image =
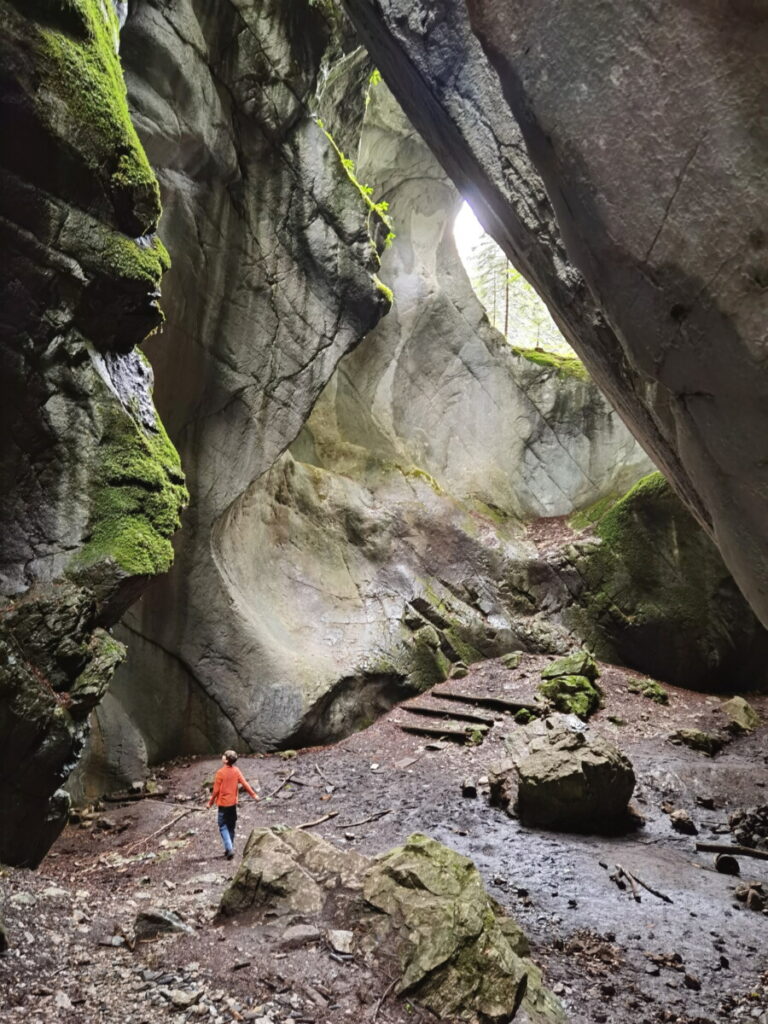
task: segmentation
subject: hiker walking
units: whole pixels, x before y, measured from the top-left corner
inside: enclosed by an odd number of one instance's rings
[[[226,750],[222,756],[222,766],[215,774],[212,793],[207,806],[211,807],[215,802],[218,808],[218,824],[227,859],[232,859],[234,855],[233,846],[237,817],[238,789],[240,785],[256,800],[260,799],[244,777],[241,771],[235,766],[238,756],[234,750]]]

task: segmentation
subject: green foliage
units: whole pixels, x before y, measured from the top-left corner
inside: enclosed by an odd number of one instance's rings
[[[371,198],[374,191],[373,187],[362,183],[357,179],[354,161],[342,152],[321,119],[317,118],[316,122],[325,135],[339,159],[341,165],[345,171],[348,178],[358,191],[369,210],[369,234],[373,236],[374,232],[370,217],[374,216],[384,224],[387,229],[387,233],[384,240],[385,247],[389,246],[396,236],[390,219],[388,215],[389,204],[385,200],[375,203]]]
[[[381,83],[382,79],[381,74],[379,70],[375,68],[372,72],[369,79],[369,87],[375,87]]]
[[[485,307],[491,322],[510,342],[526,349],[569,350],[544,304],[532,286],[510,262],[505,254],[490,236],[483,234],[467,258],[468,271],[473,288]]]

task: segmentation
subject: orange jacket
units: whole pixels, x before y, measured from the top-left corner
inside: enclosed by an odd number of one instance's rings
[[[238,801],[238,786],[241,785],[253,797],[258,799],[257,795],[243,776],[239,768],[231,765],[224,765],[217,772],[214,778],[213,791],[208,804],[209,808],[215,803],[220,807],[227,807],[236,805]]]

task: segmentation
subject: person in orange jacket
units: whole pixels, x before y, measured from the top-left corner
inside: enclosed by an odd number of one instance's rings
[[[239,768],[235,767],[238,756],[234,750],[226,750],[222,756],[223,766],[215,773],[212,793],[207,806],[211,807],[215,803],[218,808],[218,825],[224,847],[226,858],[231,860],[234,855],[233,846],[235,835],[239,786],[243,787],[257,802],[260,798],[246,780]]]

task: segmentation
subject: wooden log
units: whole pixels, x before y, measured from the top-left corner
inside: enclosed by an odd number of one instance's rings
[[[735,856],[749,856],[757,859],[768,860],[768,851],[759,850],[744,846],[703,842],[697,842],[695,846],[696,852],[702,852],[725,853]]]
[[[494,719],[482,715],[469,712],[451,710],[427,705],[417,704],[408,704],[403,706],[403,711],[428,717],[445,718],[453,718],[464,721],[488,726],[489,728],[495,724]]]

